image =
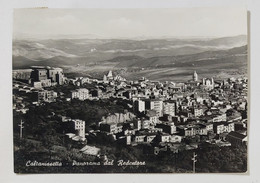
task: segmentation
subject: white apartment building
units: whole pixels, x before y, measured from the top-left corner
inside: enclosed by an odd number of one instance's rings
[[[89,90],[84,88],[80,88],[82,89],[76,89],[78,90],[71,91],[71,97],[72,99],[76,98],[74,99],[84,100],[89,99]]]
[[[163,103],[163,114],[167,114],[173,116],[175,116],[175,104],[173,103],[172,103],[167,102]]]

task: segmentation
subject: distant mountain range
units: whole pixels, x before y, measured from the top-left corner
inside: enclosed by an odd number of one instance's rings
[[[170,56],[155,56],[147,58],[136,55],[120,56],[111,59],[98,61],[94,62],[87,62],[92,58],[88,57],[60,56],[56,56],[49,58],[43,59],[39,61],[34,60],[21,56],[13,56],[13,68],[26,68],[32,65],[40,65],[59,66],[59,67],[64,65],[68,66],[70,65],[74,66],[78,64],[83,65],[107,64],[111,63],[117,68],[139,67],[140,68],[163,67],[184,67],[191,66],[189,67],[197,66],[205,64],[210,65],[214,64],[218,64],[222,62],[226,64],[237,64],[238,68],[242,64],[246,63],[247,53],[247,46],[238,47],[226,50],[208,51],[193,54]]]
[[[68,68],[67,71],[72,72],[82,72],[91,71],[99,72],[99,70],[94,70],[97,66],[102,67],[102,72],[108,69],[133,69],[135,68],[148,70],[167,68],[181,68],[186,71],[195,69],[205,73],[214,70],[217,72],[224,70],[245,70],[247,63],[247,36],[230,37],[211,39],[162,39],[140,40],[108,39],[61,39],[55,40],[51,39],[47,40],[13,40],[13,69],[24,68],[34,65],[45,65]],[[144,71],[140,73],[147,74]],[[152,74],[149,71],[149,76]],[[170,71],[174,74],[173,70]]]
[[[110,59],[120,56],[136,55],[142,57],[167,56],[192,54],[207,51],[211,51],[227,49],[242,46],[247,44],[247,37],[243,35],[241,36],[212,39],[162,39],[140,40],[108,39],[65,39],[31,40],[13,40],[13,54],[14,58],[20,56],[25,57],[31,60],[39,61],[59,56],[68,57],[86,57],[86,62],[99,61]]]
[[[160,68],[165,67],[191,67],[207,65],[217,64],[224,63],[225,65],[229,64],[232,65],[237,64],[237,66],[246,64],[247,52],[247,46],[241,46],[243,47],[238,47],[226,50],[211,51],[207,51],[200,53],[184,55],[170,56],[160,56],[145,58],[138,56],[125,56],[117,57],[106,62],[112,62],[117,63],[116,67],[123,68],[131,67],[152,68],[156,67]]]

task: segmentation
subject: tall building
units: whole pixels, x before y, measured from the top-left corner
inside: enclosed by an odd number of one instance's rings
[[[158,99],[154,99],[152,100],[146,100],[145,103],[145,108],[149,110],[153,110],[156,111],[157,116],[161,117],[163,114],[163,101],[162,101]]]
[[[196,72],[197,71],[194,71],[193,76],[193,81],[198,81],[198,76]]]
[[[164,102],[163,105],[163,114],[167,114],[173,116],[175,116],[175,103],[173,102]]]
[[[85,121],[77,119],[73,119],[72,122],[74,122],[76,133],[76,135],[82,137],[84,140],[85,138]]]
[[[134,103],[135,111],[138,112],[144,112],[145,110],[145,102],[141,100],[136,100]]]
[[[50,79],[52,83],[57,83],[59,85],[63,85],[64,83],[65,78],[63,73],[63,69],[61,68],[56,68],[39,66],[32,66],[31,69],[32,67],[31,77],[34,82],[36,82],[45,80]]]
[[[52,82],[55,82],[59,85],[63,85],[64,83],[64,78],[63,69],[61,68],[47,68],[48,78],[51,79]]]
[[[43,68],[33,68],[33,72],[32,70],[31,76],[33,80],[33,81],[37,81],[46,80],[47,78],[47,70]]]
[[[156,113],[159,117],[163,115],[162,113],[163,105],[163,101],[159,100],[155,100],[154,102],[153,100],[154,105],[154,109],[156,112]]]

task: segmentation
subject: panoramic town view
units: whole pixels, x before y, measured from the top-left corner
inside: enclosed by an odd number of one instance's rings
[[[248,81],[247,68],[248,64],[247,37],[245,32],[231,36],[201,37],[163,37],[166,33],[159,37],[154,32],[154,36],[128,37],[127,32],[132,30],[127,30],[126,21],[129,12],[125,14],[120,14],[119,25],[124,26],[125,35],[120,35],[116,38],[96,35],[92,34],[66,35],[54,33],[46,39],[41,33],[32,38],[28,28],[29,22],[19,26],[19,22],[28,18],[28,14],[34,15],[35,11],[44,17],[43,22],[55,13],[60,16],[65,16],[73,14],[72,10],[61,12],[57,10],[16,10],[15,28],[13,43],[13,123],[14,153],[14,172],[19,173],[242,173],[247,172]],[[150,9],[143,17],[153,15]],[[110,10],[103,15],[111,15],[114,10]],[[128,10],[136,14],[141,15],[140,11]],[[37,33],[40,29],[47,31],[41,27],[36,27]],[[119,22],[111,20],[114,26]],[[25,32],[17,34],[16,30]],[[141,26],[140,31],[145,28]]]

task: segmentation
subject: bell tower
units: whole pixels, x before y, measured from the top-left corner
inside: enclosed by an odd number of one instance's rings
[[[197,71],[194,71],[193,76],[193,81],[198,81],[198,76],[196,72]]]

